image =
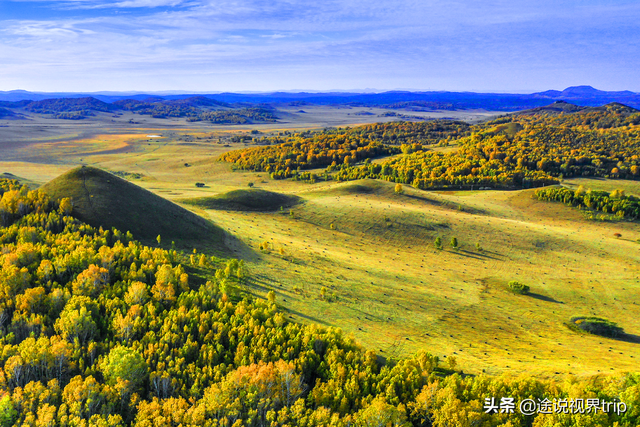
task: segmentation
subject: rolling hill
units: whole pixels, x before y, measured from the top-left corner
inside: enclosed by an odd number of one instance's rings
[[[224,234],[223,230],[202,218],[179,206],[127,181],[98,168],[83,166],[73,169],[42,186],[41,190],[57,200],[68,197],[73,201],[73,216],[93,226],[108,229],[114,227],[123,231],[131,231],[135,238],[148,241],[154,239],[160,234],[165,241],[196,241],[223,248]]]
[[[299,203],[300,199],[295,196],[282,194],[259,189],[250,189],[246,190],[235,190],[222,194],[214,196],[189,199],[183,200],[184,203],[189,204],[207,209],[248,211],[274,211],[283,208],[287,208]]]

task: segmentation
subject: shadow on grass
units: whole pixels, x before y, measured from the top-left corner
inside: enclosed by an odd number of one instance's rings
[[[495,260],[499,258],[490,256],[484,253],[477,252],[473,252],[465,250],[460,249],[458,250],[449,251],[449,253],[456,254],[462,256],[476,259],[481,260],[491,259]]]
[[[556,303],[560,304],[564,304],[564,302],[556,300],[550,297],[535,293],[530,292],[526,294],[528,296],[542,301]]]
[[[271,290],[272,290],[272,286],[269,286],[268,282],[254,277],[250,277],[246,279],[247,286],[248,285],[253,290],[259,290],[257,291],[267,292]]]
[[[327,326],[331,326],[327,321],[322,319],[323,318],[317,318],[293,309],[283,306],[281,306],[283,310],[292,315],[297,317],[304,318],[312,322],[317,324],[321,324]]]
[[[631,343],[640,344],[640,336],[632,334],[626,334],[626,333],[619,337],[613,338],[615,340],[627,342]]]
[[[440,207],[445,205],[444,204],[444,203],[438,200],[435,200],[431,198],[425,196],[419,195],[408,194],[404,193],[403,196],[411,199],[418,200],[419,200],[428,204]]]

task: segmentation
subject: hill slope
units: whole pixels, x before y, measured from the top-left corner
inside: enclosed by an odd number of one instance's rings
[[[205,197],[183,200],[182,202],[208,209],[247,211],[274,211],[286,207],[290,207],[300,202],[299,197],[288,195],[257,189],[241,190],[235,190],[222,194],[210,197]]]
[[[216,246],[223,246],[224,232],[213,224],[185,209],[146,190],[107,172],[93,167],[83,166],[71,170],[44,185],[40,189],[55,199],[70,197],[73,201],[73,216],[96,227],[117,228],[123,231],[131,231],[136,239],[151,240],[160,235],[167,241],[199,241]]]

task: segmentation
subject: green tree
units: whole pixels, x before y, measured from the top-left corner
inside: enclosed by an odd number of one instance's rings
[[[456,237],[452,237],[451,242],[451,244],[452,248],[457,250],[458,248],[458,241]]]
[[[68,301],[59,317],[55,323],[55,330],[64,338],[73,343],[76,337],[81,344],[86,344],[92,339],[98,336],[98,327],[95,318],[97,315],[97,306],[89,298],[74,296]]]
[[[18,415],[13,403],[8,395],[4,395],[0,400],[0,427],[9,427],[13,426],[14,421]]]
[[[529,293],[530,289],[530,287],[529,286],[517,281],[511,281],[507,284],[512,292],[525,295]]]
[[[434,242],[436,249],[442,250],[440,249],[444,248],[442,246],[442,241],[441,237],[436,237],[435,241]]]
[[[100,367],[108,384],[114,386],[119,385],[128,393],[139,391],[145,386],[148,378],[148,366],[144,359],[135,349],[119,346],[112,349],[107,356],[102,362]]]

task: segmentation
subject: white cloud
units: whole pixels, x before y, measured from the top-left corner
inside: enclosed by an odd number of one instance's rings
[[[199,85],[208,90],[226,90],[225,85],[246,85],[245,90],[258,90],[261,84],[272,88],[315,87],[431,87],[455,80],[477,88],[485,84],[497,89],[510,84],[520,89],[537,81],[552,81],[554,72],[564,80],[582,66],[581,77],[590,73],[590,69],[606,66],[610,71],[612,81],[634,82],[632,71],[640,67],[637,24],[640,8],[635,4],[611,6],[602,2],[591,8],[575,6],[575,2],[560,2],[551,7],[551,0],[535,2],[496,0],[485,2],[455,1],[418,1],[374,2],[361,0],[327,1],[276,0],[271,2],[253,0],[221,1],[129,0],[113,2],[76,0],[52,3],[68,8],[49,19],[0,21],[0,85],[28,84],[83,85],[94,89],[141,89],[134,84],[153,85],[157,89],[180,89]],[[625,61],[611,60],[623,52]],[[621,28],[626,28],[627,34],[615,33]]]

